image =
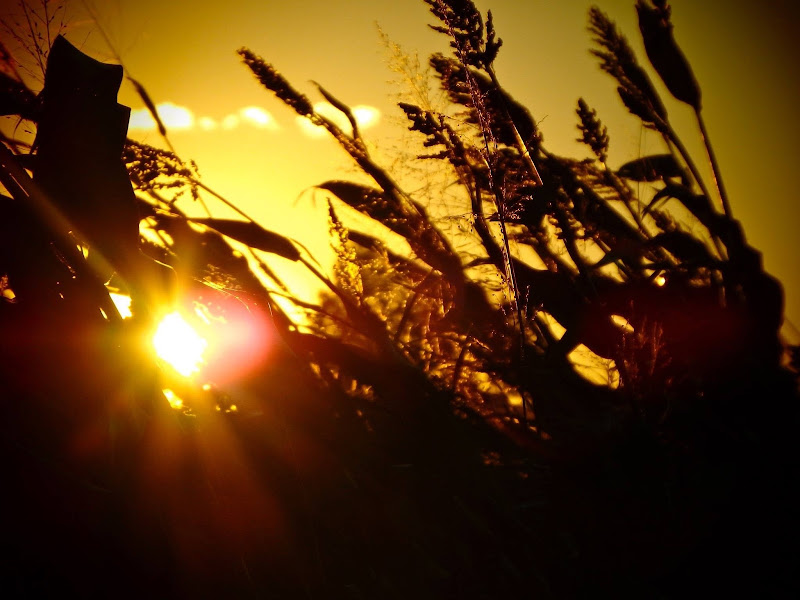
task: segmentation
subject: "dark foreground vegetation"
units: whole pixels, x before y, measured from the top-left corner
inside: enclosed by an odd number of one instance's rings
[[[450,105],[400,104],[428,151],[421,159],[446,176],[450,215],[432,214],[432,198],[406,192],[370,154],[349,108],[322,87],[318,90],[351,124],[345,129],[323,116],[269,64],[247,48],[238,52],[260,84],[295,112],[326,128],[372,183],[329,181],[318,185],[330,198],[331,240],[337,259],[330,279],[300,245],[251,221],[187,218],[180,203],[209,196],[193,167],[170,152],[125,140],[128,111],[115,103],[124,69],[94,62],[59,37],[40,47],[47,66],[44,89],[35,95],[10,68],[0,75],[0,110],[37,129],[33,147],[7,137],[0,146],[0,292],[0,387],[2,479],[2,596],[352,598],[791,597],[797,594],[797,350],[782,345],[783,293],[734,218],[703,122],[700,89],[672,35],[669,8],[663,0],[636,4],[648,60],[671,94],[694,109],[708,154],[690,157],[645,69],[605,13],[591,9],[590,28],[601,67],[614,79],[625,108],[664,139],[663,152],[613,167],[607,163],[608,135],[597,114],[581,99],[577,105],[578,130],[588,158],[565,158],[547,151],[531,113],[507,93],[493,70],[502,42],[470,1],[425,0],[452,49],[429,60]],[[202,389],[156,362],[141,344],[159,309],[191,284],[270,315],[269,333],[278,341],[265,367],[229,389]],[[319,306],[300,301],[268,266],[274,260],[293,261],[310,270],[327,290]],[[134,300],[134,318],[123,322],[104,285],[111,275]],[[345,216],[353,208],[376,223],[369,231],[350,230]],[[575,366],[590,359],[609,381],[602,385]],[[173,410],[161,390],[178,390],[186,404]],[[710,161],[715,180],[706,183],[699,174],[698,161]],[[139,240],[140,219],[163,243]],[[465,228],[448,228],[453,215],[468,215]]]

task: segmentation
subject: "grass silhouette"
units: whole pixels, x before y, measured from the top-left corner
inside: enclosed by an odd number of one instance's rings
[[[785,367],[778,331],[783,317],[782,291],[733,217],[703,121],[700,88],[671,34],[670,10],[664,1],[636,3],[649,62],[672,95],[695,109],[714,177],[710,185],[701,178],[644,67],[609,17],[594,7],[588,17],[600,66],[615,80],[624,107],[664,139],[663,152],[613,168],[607,163],[609,136],[597,113],[581,99],[577,104],[578,133],[590,157],[566,158],[547,151],[531,113],[506,91],[493,68],[502,48],[489,12],[485,19],[469,0],[425,0],[453,52],[429,58],[450,105],[445,112],[404,102],[400,107],[428,150],[422,160],[448,175],[472,224],[465,244],[448,233],[428,209],[433,199],[408,192],[372,156],[349,107],[319,85],[317,91],[348,118],[344,128],[323,115],[270,64],[245,47],[238,53],[259,83],[290,109],[326,129],[372,183],[327,180],[318,186],[329,198],[330,233],[337,260],[331,276],[298,243],[238,212],[243,220],[188,217],[179,200],[202,190],[235,209],[235,204],[204,186],[195,167],[172,152],[124,139],[126,110],[115,103],[123,69],[95,62],[58,36],[48,51],[44,90],[35,95],[15,76],[2,73],[0,107],[38,127],[32,149],[5,139],[0,146],[0,268],[16,302],[0,304],[3,446],[7,470],[3,506],[4,545],[13,558],[3,569],[4,587],[19,596],[69,591],[79,596],[492,598],[525,595],[560,598],[585,596],[684,597],[747,591],[762,598],[796,593],[794,538],[797,402],[796,360]],[[185,286],[200,283],[207,294],[268,311],[275,345],[269,363],[228,390],[206,389],[177,377],[142,349],[139,339],[151,328],[158,308]],[[269,266],[273,256],[303,265],[326,289],[318,304],[300,300]],[[122,321],[103,286],[114,271],[134,298],[134,319]],[[618,383],[599,384],[576,367],[576,350],[604,365]],[[368,231],[349,230],[341,216],[346,206],[375,223]],[[178,390],[186,405],[175,411],[164,399],[163,389]],[[153,235],[136,240],[140,218]],[[393,250],[401,239],[410,252]]]

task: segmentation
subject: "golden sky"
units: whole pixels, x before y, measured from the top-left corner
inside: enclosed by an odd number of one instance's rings
[[[410,53],[418,52],[422,61],[433,51],[447,52],[447,40],[425,27],[433,21],[422,0],[304,0],[277,2],[266,0],[96,0],[90,5],[128,71],[169,114],[171,140],[179,154],[198,163],[205,182],[270,227],[313,246],[325,243],[326,225],[323,201],[314,213],[314,184],[355,175],[347,157],[330,139],[310,133],[295,120],[295,114],[260,88],[234,52],[245,45],[274,65],[315,102],[322,100],[310,81],[315,80],[347,104],[360,107],[367,139],[386,149],[386,161],[396,158],[405,131],[396,101],[400,90],[377,28]],[[800,244],[796,241],[800,212],[793,174],[797,170],[800,133],[797,32],[800,12],[793,1],[672,1],[676,37],[692,65],[703,92],[704,114],[729,192],[734,216],[743,222],[749,241],[763,252],[766,268],[783,282],[787,296],[787,317],[800,327]],[[584,157],[587,151],[576,142],[575,104],[580,95],[595,108],[610,130],[612,167],[649,152],[662,152],[655,135],[646,131],[622,107],[611,79],[601,72],[588,52],[587,11],[592,2],[580,0],[478,0],[480,10],[492,9],[499,37],[505,40],[496,64],[501,83],[539,119],[547,147],[558,153]],[[113,56],[78,0],[66,2],[72,26],[66,37],[97,58],[113,61]],[[596,4],[615,20],[644,61],[632,0],[596,0]],[[132,87],[125,83],[119,101],[134,108],[132,135],[147,142],[159,143]],[[676,101],[666,104],[687,145],[702,157],[690,109]]]

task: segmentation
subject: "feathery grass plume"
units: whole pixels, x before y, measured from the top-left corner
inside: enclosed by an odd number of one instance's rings
[[[271,65],[266,62],[247,48],[240,48],[237,53],[259,82],[265,87],[274,93],[280,99],[302,116],[311,116],[314,112],[313,107],[307,97],[294,89],[284,77]]]
[[[492,115],[484,107],[483,90],[476,89],[481,70],[491,83],[490,89],[501,94],[494,107],[501,119],[497,122],[507,122],[514,142],[510,145],[516,148],[537,184],[542,185],[541,177],[531,155],[536,152],[535,145],[541,139],[528,137],[521,130],[529,124],[516,121],[520,117],[524,122],[524,115],[518,114],[518,107],[509,95],[505,93],[494,71],[493,64],[502,41],[496,40],[492,17],[490,11],[487,17],[486,42],[482,38],[482,18],[471,0],[461,0],[449,3],[444,0],[427,1],[434,15],[445,23],[444,27],[437,26],[432,28],[451,37],[451,46],[455,51],[456,63],[463,66],[466,90],[472,98],[474,108],[473,117],[476,117],[483,135],[488,157],[489,153],[488,146],[494,143],[490,124],[481,123],[481,119],[490,119]],[[505,229],[501,220],[501,229]]]
[[[590,51],[601,60],[601,68],[615,78],[619,84],[618,92],[623,102],[630,112],[641,119],[643,124],[656,130],[663,135],[666,141],[675,147],[691,173],[694,180],[704,196],[711,197],[706,184],[698,169],[694,159],[669,122],[665,108],[645,71],[639,66],[633,53],[625,38],[617,32],[615,24],[596,7],[592,7],[589,14],[590,20],[589,30],[594,36],[594,42],[601,47]],[[699,88],[697,88],[695,113],[712,169],[713,178],[719,193],[722,209],[725,216],[730,217],[731,212],[726,193],[717,162],[699,108]],[[684,82],[683,89],[680,93],[690,100],[694,98],[695,91],[691,91],[693,76],[690,76],[688,84]],[[656,5],[656,10],[663,12],[667,10],[666,3],[659,1]],[[715,239],[718,251],[723,252],[719,240]],[[686,60],[673,54],[671,59]],[[712,231],[712,237],[717,237],[717,231]]]
[[[21,71],[37,81],[43,80],[48,57],[53,41],[67,29],[65,3],[58,4],[53,0],[42,0],[36,4],[25,0],[17,0],[15,12],[9,5],[7,14],[0,15],[0,33],[4,34],[8,42],[12,42],[24,57],[17,56],[15,61]]]
[[[374,189],[345,182],[329,182],[320,187],[327,189],[358,210],[385,216],[390,213],[398,217],[381,222],[391,223],[390,229],[405,237],[421,258],[447,275],[459,287],[461,282],[460,262],[445,238],[428,220],[425,209],[409,197],[393,180],[389,174],[371,159],[357,129],[353,129],[352,136],[348,136],[335,123],[314,111],[308,99],[297,91],[270,65],[243,47],[239,53],[261,83],[281,100],[301,115],[309,118],[317,125],[323,126],[350,155],[364,172],[374,179],[380,189]],[[349,108],[320,86],[320,92],[347,115],[352,124],[355,120]]]
[[[490,260],[501,273],[506,272],[510,263],[517,272],[520,289],[527,290],[528,300],[536,306],[544,298],[546,309],[562,314],[561,323],[576,323],[571,306],[578,310],[567,291],[552,293],[544,290],[551,283],[540,282],[541,277],[512,255],[506,244],[499,246],[494,241],[483,214],[483,205],[487,190],[492,190],[491,176],[502,185],[502,198],[496,198],[497,191],[489,195],[502,203],[503,215],[497,214],[497,220],[506,219],[511,211],[512,221],[519,214],[533,234],[525,239],[548,267],[568,274],[569,268],[556,266],[562,262],[552,251],[553,242],[544,228],[540,227],[541,220],[548,211],[557,220],[562,239],[579,270],[584,263],[576,246],[580,234],[573,223],[569,202],[579,202],[580,194],[566,201],[558,185],[540,186],[525,176],[518,159],[510,148],[500,148],[489,154],[489,164],[477,151],[473,154],[464,149],[474,150],[474,146],[465,144],[456,136],[452,139],[445,133],[441,122],[433,115],[409,105],[402,107],[412,122],[411,129],[417,129],[429,136],[424,144],[446,148],[432,157],[450,159],[456,169],[462,172],[461,181],[469,187],[476,219],[474,225]],[[470,93],[470,79],[465,67],[456,60],[436,56],[432,61],[438,68],[442,85],[448,92],[454,102],[470,107],[474,104],[480,107],[472,119],[480,128],[489,127],[488,119],[480,119],[487,111],[480,95]],[[584,223],[603,218],[607,225],[600,227],[586,225],[586,231],[608,232],[610,214],[600,217],[602,202],[590,204],[581,202],[586,208],[579,209]],[[544,163],[552,178],[560,161],[554,157]],[[496,83],[486,76],[483,80],[488,96],[497,87]],[[564,166],[558,166],[564,183],[571,181]],[[502,123],[508,123],[508,116],[498,109],[496,117]],[[505,141],[515,149],[519,147],[509,134]],[[619,229],[626,231],[630,228],[619,218]],[[459,68],[462,77],[452,76]],[[530,212],[529,207],[540,207]],[[574,181],[569,187],[576,189]]]
[[[698,112],[701,107],[701,92],[688,61],[674,39],[673,26],[670,20],[671,8],[666,2],[650,2],[650,0],[638,0],[636,6],[640,28],[647,56],[671,93],[678,99],[690,105]]]
[[[425,110],[413,104],[401,102],[397,104],[405,114],[407,119],[412,122],[409,131],[419,131],[427,136],[423,143],[424,147],[431,147],[439,145],[446,147],[444,149],[435,154],[429,154],[418,156],[418,158],[446,158],[448,153],[446,148],[450,140],[450,137],[445,135],[446,127],[431,111]]]
[[[617,29],[615,24],[598,7],[591,7],[589,14],[589,29],[594,41],[602,49],[591,49],[591,53],[600,59],[602,69],[616,79],[619,84],[618,91],[623,102],[630,112],[641,119],[645,123],[664,133],[666,129],[667,112],[649,77],[639,64],[627,40]]]
[[[583,98],[578,99],[578,107],[576,111],[580,120],[578,127],[582,134],[582,136],[576,140],[587,144],[602,164],[606,162],[609,143],[608,133],[607,129],[597,117],[596,110],[590,109]]]
[[[494,43],[495,34],[493,25],[490,26],[484,53],[480,50],[483,40],[482,18],[472,2],[459,2],[448,5],[440,0],[429,4],[434,15],[445,23],[446,27],[433,28],[450,36],[456,59],[448,59],[440,55],[431,56],[430,63],[439,75],[442,85],[453,101],[468,108],[468,119],[479,128],[477,134],[483,141],[483,159],[487,167],[488,189],[494,197],[498,214],[502,244],[499,249],[519,331],[519,362],[524,361],[526,325],[520,298],[521,291],[517,280],[505,220],[506,200],[501,189],[501,180],[495,177],[496,144],[499,140],[516,150],[529,172],[529,176],[537,185],[543,182],[531,155],[531,147],[540,141],[530,115],[507,95],[500,85],[492,66],[500,45]],[[472,200],[473,207],[480,204],[480,194],[473,194]],[[523,420],[527,422],[527,408],[523,403]],[[520,131],[524,124],[529,131]]]
[[[172,191],[175,195],[167,202],[172,205],[180,198],[187,187],[193,199],[199,199],[197,178],[198,174],[197,165],[192,162],[185,162],[172,151],[159,148],[137,141],[127,139],[123,149],[123,161],[126,165],[133,184],[139,190],[145,193],[157,195],[166,191]]]
[[[700,131],[712,171],[713,179],[719,195],[723,212],[727,217],[732,218],[732,212],[719,166],[701,112],[701,92],[690,65],[674,38],[671,17],[671,8],[665,0],[650,1],[646,0],[637,0],[636,9],[647,56],[671,93],[678,99],[690,105],[694,109]]]
[[[332,202],[328,200],[329,230],[332,247],[336,255],[336,261],[334,268],[337,283],[344,291],[348,292],[358,301],[362,301],[364,289],[363,283],[357,260],[357,255],[353,245],[349,243],[349,231],[342,223],[336,214]]]
[[[405,239],[418,258],[452,279],[460,277],[461,273],[460,261],[441,234],[425,215],[411,209],[403,203],[397,202],[395,197],[378,189],[346,181],[329,181],[316,186],[331,193],[341,201],[374,220]]]
[[[424,0],[430,7],[431,13],[445,24],[444,26],[428,25],[431,29],[452,37],[451,46],[457,54],[467,65],[477,68],[489,68],[494,61],[502,44],[502,40],[496,37],[491,11],[487,12],[486,37],[484,41],[484,24],[482,16],[471,0]]]
[[[479,137],[486,133],[491,133],[494,140],[509,147],[517,147],[519,137],[524,143],[523,149],[528,148],[535,153],[541,136],[535,121],[527,108],[518,102],[488,76],[476,71],[471,71],[458,60],[437,53],[430,57],[430,64],[437,74],[443,87],[452,102],[468,108],[467,121],[479,127],[477,133]],[[482,131],[481,119],[485,119],[489,132]]]

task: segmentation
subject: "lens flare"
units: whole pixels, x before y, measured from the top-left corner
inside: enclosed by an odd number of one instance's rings
[[[201,371],[203,381],[222,386],[241,381],[258,371],[269,358],[275,347],[275,341],[269,313],[257,303],[225,291],[204,285],[194,287],[185,293],[181,312],[200,335],[208,342]]]
[[[180,374],[187,377],[199,371],[201,366],[204,362],[204,354],[208,344],[177,311],[165,316],[161,321],[152,339],[152,344],[158,357],[168,363]]]

